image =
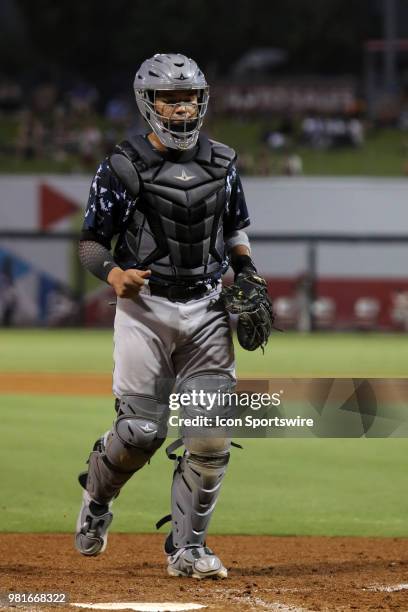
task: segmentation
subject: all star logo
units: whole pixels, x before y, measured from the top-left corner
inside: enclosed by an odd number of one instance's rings
[[[154,429],[150,427],[149,423],[146,423],[146,425],[142,426],[141,427],[142,430],[146,432],[152,432]]]
[[[174,178],[178,179],[185,182],[193,179],[196,178],[194,175],[187,175],[187,174],[184,168],[183,168],[180,176],[174,176]]]

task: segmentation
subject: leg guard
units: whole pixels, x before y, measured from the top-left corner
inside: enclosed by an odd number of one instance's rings
[[[216,504],[229,459],[229,454],[225,449],[225,454],[215,457],[208,455],[197,455],[186,452],[179,463],[174,475],[172,490],[172,528],[173,544],[176,549],[188,546],[204,546],[210,520]]]
[[[183,430],[183,437],[186,450],[183,457],[178,459],[172,485],[172,544],[176,549],[193,546],[204,546],[208,528],[218,497],[229,459],[230,439],[226,430],[218,427],[210,427],[193,430]],[[226,393],[232,390],[233,382],[228,376],[201,375],[188,379],[183,386],[183,392],[203,389],[207,392],[214,393],[220,391]],[[188,416],[196,415],[201,411],[212,417],[218,414],[227,414],[231,406],[216,406],[210,411],[206,411],[206,405],[200,402],[200,406],[189,407],[186,411]]]
[[[146,464],[161,445],[165,438],[165,429],[166,415],[155,399],[143,396],[127,396],[116,402],[118,416],[112,428],[104,438],[104,444],[92,452],[89,459],[89,465],[86,489],[92,499],[101,504],[109,503],[119,492],[123,485],[129,480],[132,475]]]

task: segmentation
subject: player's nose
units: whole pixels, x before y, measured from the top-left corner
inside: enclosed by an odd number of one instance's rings
[[[188,110],[188,109],[187,105],[183,104],[176,106],[175,113],[178,115],[183,115],[187,114]]]

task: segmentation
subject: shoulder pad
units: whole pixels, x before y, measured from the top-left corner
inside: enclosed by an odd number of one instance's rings
[[[109,163],[114,173],[120,180],[126,188],[127,191],[134,197],[138,196],[140,189],[140,181],[138,173],[133,163],[124,153],[114,152],[109,159]]]
[[[213,154],[216,158],[220,158],[229,162],[230,163],[236,159],[237,155],[234,149],[222,143],[210,139],[210,141],[212,148]]]

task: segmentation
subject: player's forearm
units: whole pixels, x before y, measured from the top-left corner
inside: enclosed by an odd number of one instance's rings
[[[107,282],[111,272],[115,274],[111,271],[122,271],[120,269],[114,260],[110,251],[98,242],[89,240],[82,240],[79,244],[79,257],[82,264],[88,271],[101,280]]]
[[[249,247],[245,245],[237,245],[231,249],[230,253],[231,259],[233,259],[239,256],[244,255],[249,256],[251,255],[251,251]]]

